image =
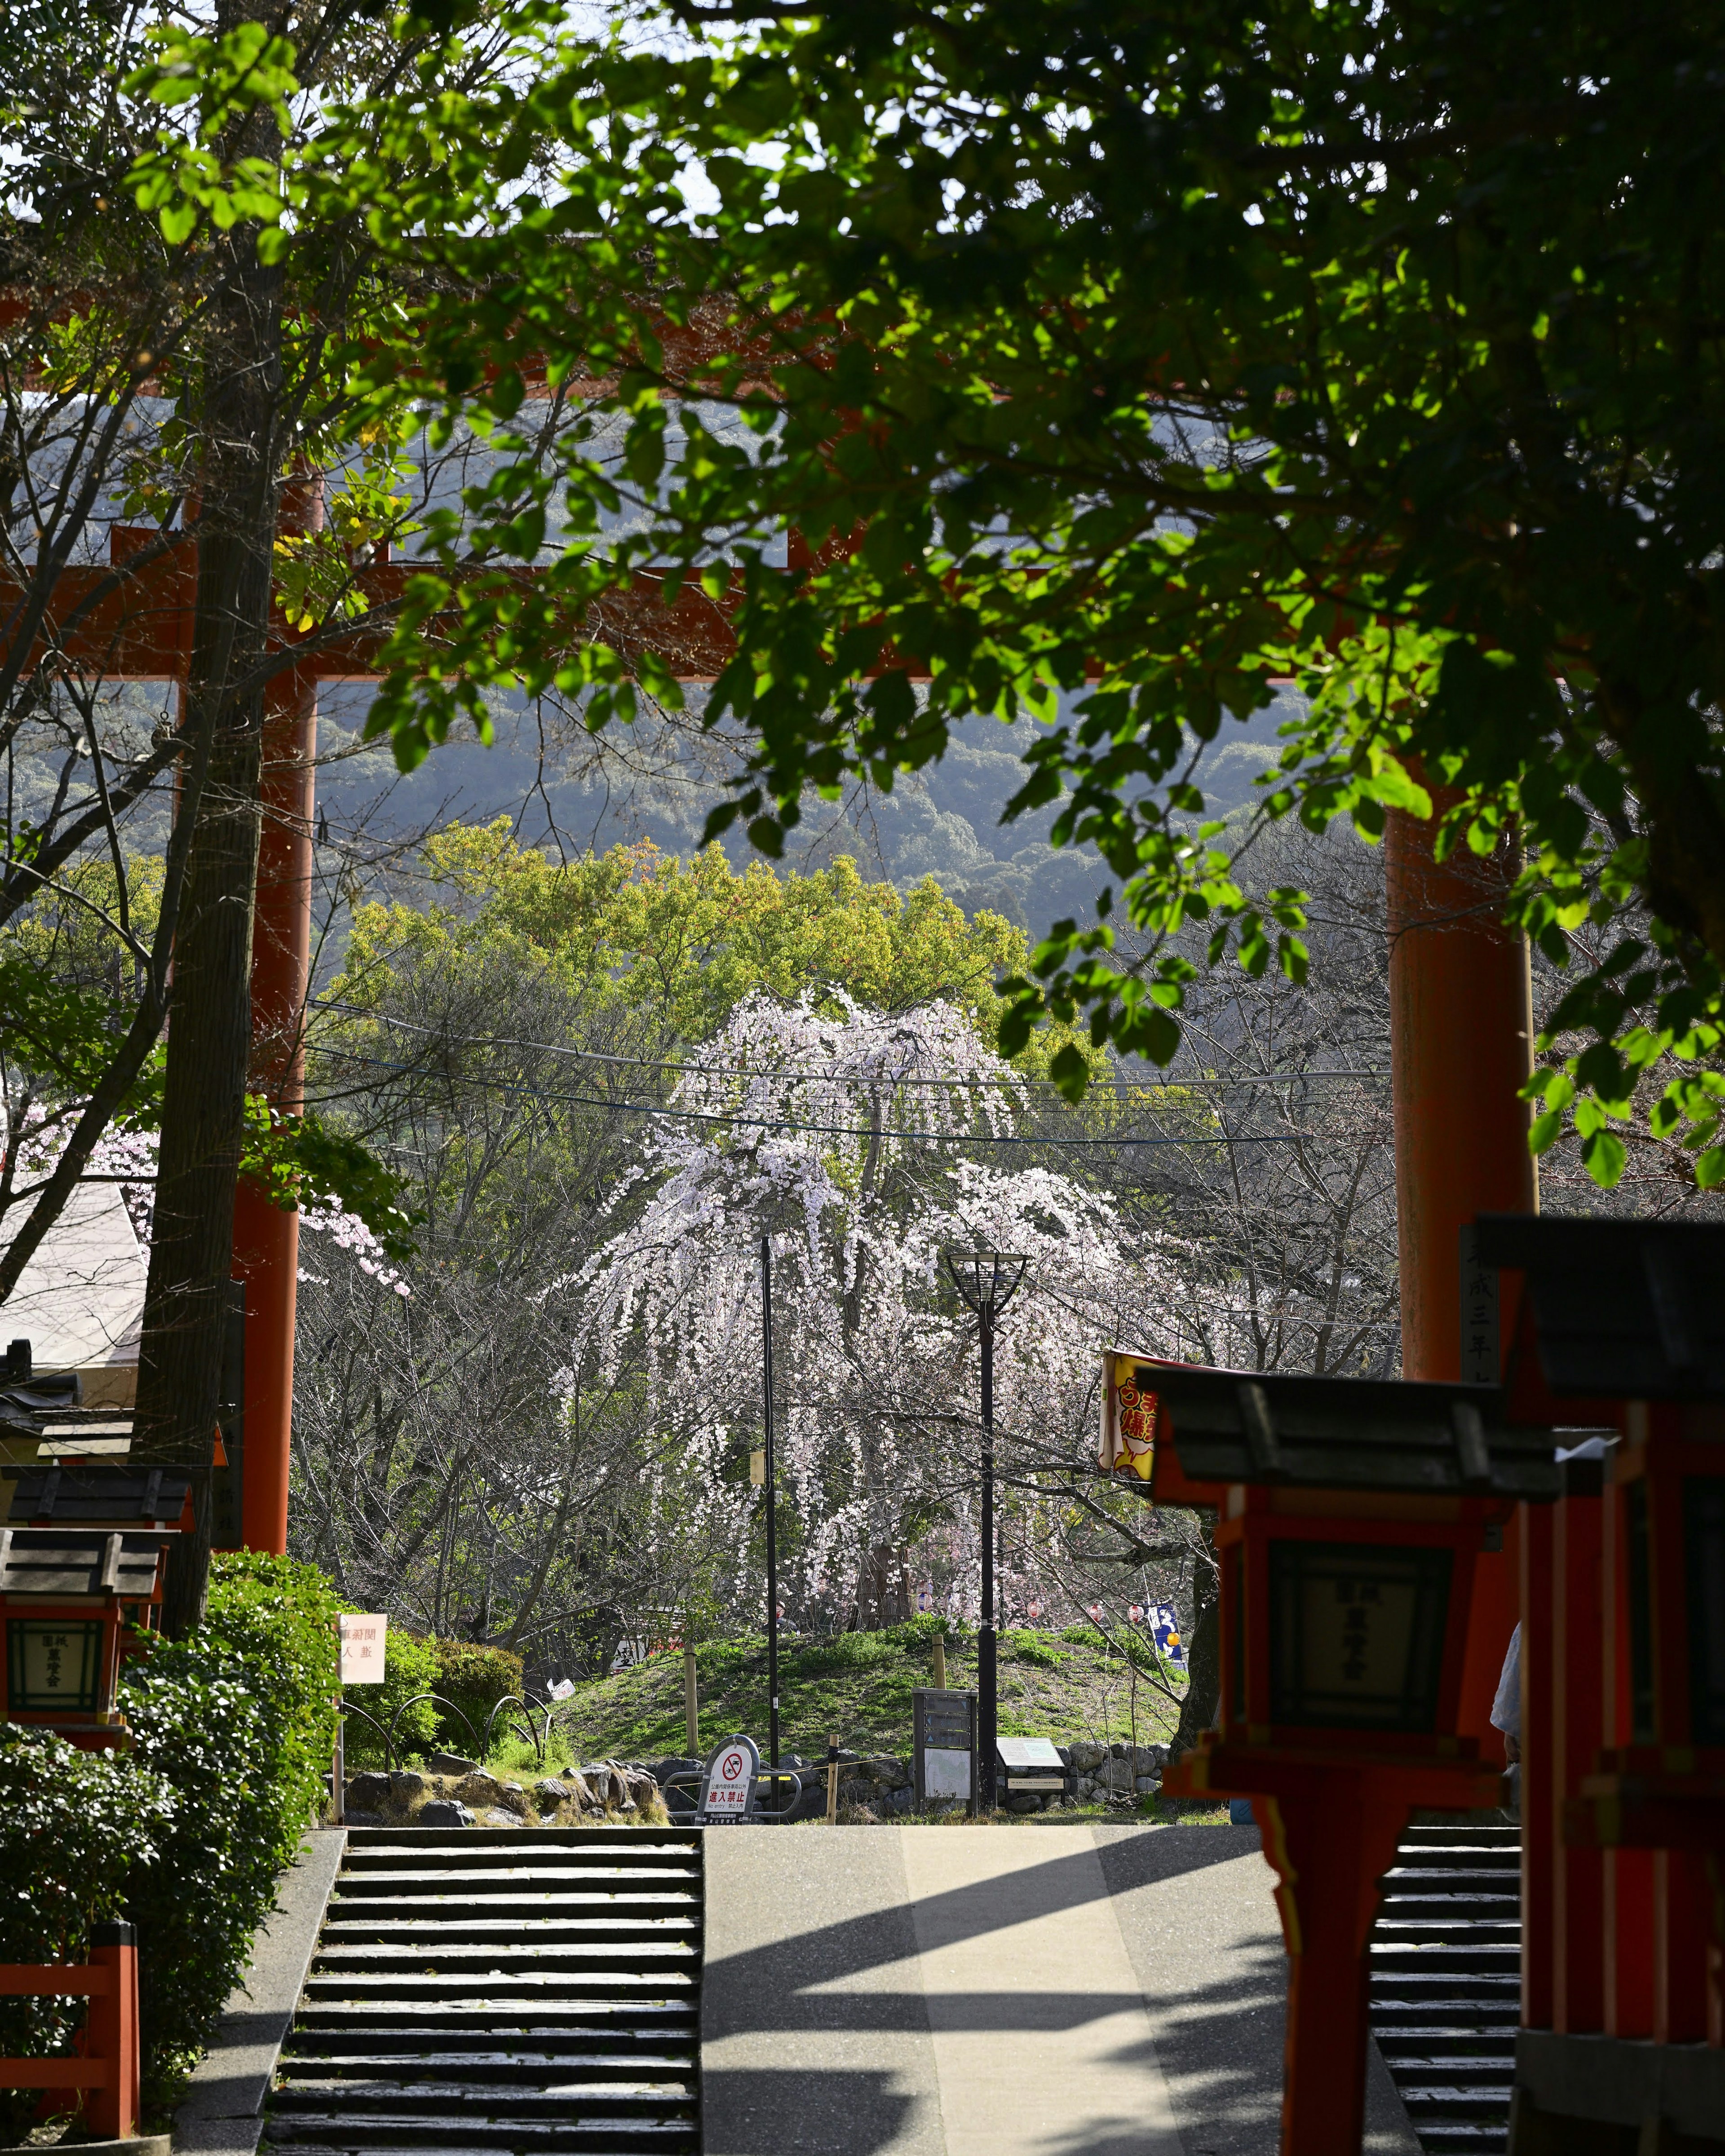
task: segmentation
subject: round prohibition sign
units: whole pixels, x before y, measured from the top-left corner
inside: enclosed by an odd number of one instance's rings
[[[733,1783],[743,1771],[745,1764],[744,1756],[740,1752],[732,1752],[722,1760],[720,1772],[726,1781]]]

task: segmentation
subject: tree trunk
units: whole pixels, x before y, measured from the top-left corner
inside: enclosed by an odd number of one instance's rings
[[[216,243],[227,257],[213,306],[201,424],[206,444],[198,533],[198,572],[184,721],[189,754],[209,740],[208,775],[196,816],[173,963],[157,1198],[140,1355],[136,1420],[140,1455],[192,1468],[196,1527],[175,1551],[165,1591],[164,1630],[178,1638],[203,1621],[210,1545],[210,1484],[233,1263],[234,1210],[250,1042],[250,950],[258,845],[263,690],[234,690],[264,654],[270,598],[281,401],[280,274],[258,263],[251,234],[239,230]]]
[[[1214,1724],[1219,1701],[1219,1586],[1212,1553],[1210,1563],[1199,1558],[1194,1567],[1194,1614],[1188,1653],[1188,1684],[1169,1756],[1176,1758],[1195,1748],[1202,1733]],[[1204,1532],[1207,1552],[1211,1550],[1212,1526],[1206,1518]]]
[[[901,1546],[881,1544],[867,1550],[860,1565],[857,1599],[859,1630],[871,1630],[906,1622],[911,1614],[906,1553]]]

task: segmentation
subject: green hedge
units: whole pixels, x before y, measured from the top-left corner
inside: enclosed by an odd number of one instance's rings
[[[121,1754],[84,1753],[46,1732],[0,1725],[0,1960],[81,1959],[92,1924],[122,1914],[137,1925],[145,2118],[162,2124],[244,1970],[253,1936],[273,1909],[276,1881],[322,1807],[335,1732],[338,1614],[347,1606],[316,1568],[285,1558],[229,1552],[213,1558],[206,1624],[183,1643],[139,1634],[122,1671],[120,1703],[133,1741]],[[372,1689],[380,1721],[419,1691],[449,1697],[482,1734],[491,1707],[521,1686],[520,1657],[472,1643],[424,1639],[392,1628],[384,1685]],[[66,2047],[83,2018],[80,2001],[0,2001],[0,2056],[41,2056]],[[405,1750],[470,1743],[465,1727],[425,1703],[407,1713],[400,1732]],[[36,2120],[37,2094],[0,2092],[0,2140],[22,2140]],[[359,1722],[351,1723],[350,1760],[365,1762],[367,1743]]]
[[[146,2113],[160,2118],[218,2024],[229,1994],[244,1973],[253,1935],[273,1909],[277,1876],[297,1853],[305,1828],[321,1812],[334,1741],[337,1598],[320,1571],[287,1558],[226,1552],[213,1558],[207,1623],[184,1643],[151,1637],[124,1672],[121,1700],[134,1739],[130,1758],[136,1768],[160,1777],[174,1792],[173,1815],[157,1863],[133,1877],[126,1912],[138,1927]]]
[[[494,1707],[506,1696],[520,1695],[525,1671],[521,1657],[505,1649],[438,1637],[428,1642],[438,1657],[437,1691],[459,1709],[472,1729],[471,1738],[464,1722],[448,1714],[439,1715],[439,1741],[462,1753],[483,1741],[487,1720]]]
[[[348,1719],[344,1745],[349,1772],[384,1765],[384,1740],[372,1722],[393,1731],[395,1763],[409,1763],[440,1747],[462,1753],[473,1753],[482,1741],[488,1717],[499,1700],[521,1691],[522,1658],[506,1650],[463,1640],[419,1635],[391,1623],[387,1636],[384,1682],[351,1689],[348,1700],[364,1712]],[[428,1693],[449,1702],[454,1712],[419,1695]]]
[[[85,1960],[91,1927],[121,1916],[128,1908],[128,1888],[158,1863],[172,1828],[176,1799],[166,1780],[128,1757],[80,1751],[50,1732],[0,1722],[0,1960],[35,1963]],[[40,2057],[66,2051],[85,2015],[81,1999],[0,1999],[0,2056]],[[0,2143],[21,2143],[39,2123],[40,2091],[0,2091]]]
[[[395,1724],[394,1755],[397,1764],[434,1748],[439,1741],[439,1714],[434,1704],[415,1696],[439,1690],[439,1666],[434,1642],[390,1624],[386,1637],[385,1676],[382,1684],[351,1686],[347,1700],[387,1729]],[[382,1767],[385,1763],[383,1739],[362,1715],[351,1715],[347,1722],[345,1753],[348,1772]],[[403,1708],[398,1724],[393,1718]]]

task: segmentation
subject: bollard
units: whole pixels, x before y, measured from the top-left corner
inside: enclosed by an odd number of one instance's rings
[[[699,1739],[698,1707],[698,1675],[696,1650],[692,1644],[685,1642],[684,1649],[684,1681],[686,1744],[688,1755],[698,1758],[701,1755]]]
[[[134,2135],[139,2111],[140,2066],[136,1931],[130,1922],[113,1922],[95,1926],[91,1933],[90,1966],[108,1972],[109,1980],[102,1991],[92,1994],[88,2012],[86,2041],[87,2055],[104,2061],[109,2070],[100,2087],[91,2090],[86,2106],[86,2121],[95,2138],[120,2140]]]
[[[839,1765],[839,1740],[837,1733],[831,1733],[829,1739],[827,1824],[834,1826],[837,1823]]]
[[[947,1687],[946,1661],[944,1639],[941,1635],[936,1635],[933,1640],[933,1689],[943,1691]]]

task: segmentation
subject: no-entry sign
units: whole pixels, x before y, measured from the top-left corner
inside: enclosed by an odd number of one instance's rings
[[[739,1823],[751,1817],[759,1763],[759,1752],[752,1740],[739,1734],[726,1739],[709,1758],[697,1820],[704,1824]]]

